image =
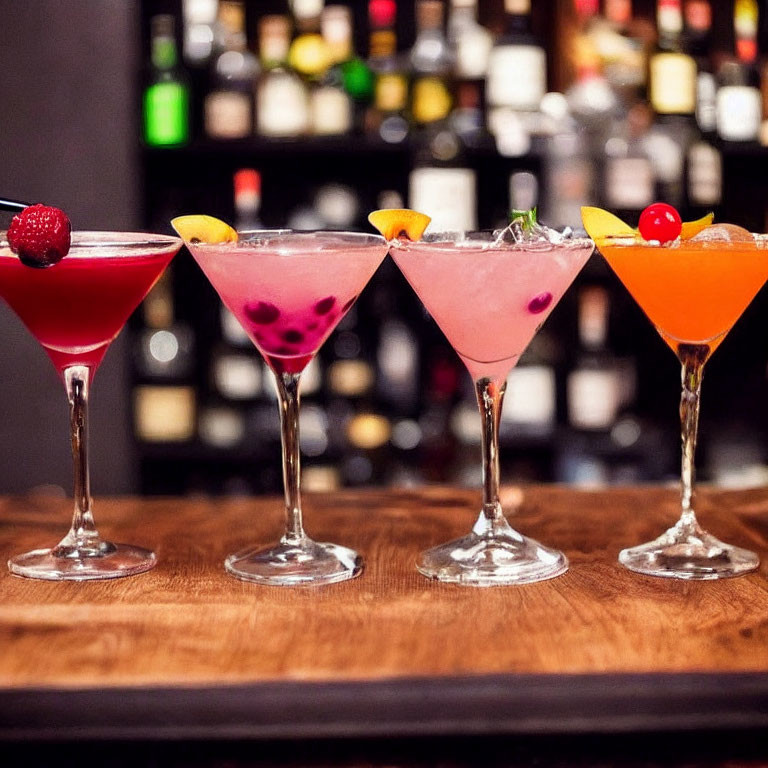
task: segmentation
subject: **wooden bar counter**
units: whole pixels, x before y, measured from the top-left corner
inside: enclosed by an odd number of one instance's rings
[[[283,519],[278,499],[96,499],[96,518],[105,537],[155,548],[160,562],[154,571],[141,576],[104,582],[50,583],[0,575],[0,739],[48,738],[121,739],[338,737],[387,735],[616,733],[715,728],[768,728],[768,490],[730,492],[701,489],[696,507],[702,524],[725,541],[757,550],[764,562],[758,573],[719,582],[686,582],[645,577],[625,571],[616,561],[620,548],[652,538],[678,518],[678,495],[674,489],[647,488],[584,493],[561,487],[525,487],[523,503],[510,519],[522,532],[567,552],[572,566],[564,577],[523,587],[477,589],[430,583],[413,569],[419,550],[468,532],[479,507],[479,493],[448,488],[349,492],[305,498],[306,526],[312,536],[353,546],[367,562],[361,578],[321,588],[267,588],[235,580],[223,571],[224,555],[242,546],[277,539]],[[56,543],[67,527],[71,501],[40,497],[0,499],[0,560],[30,548]]]

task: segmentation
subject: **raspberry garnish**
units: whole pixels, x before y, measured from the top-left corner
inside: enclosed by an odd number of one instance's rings
[[[336,298],[333,296],[329,296],[325,298],[318,301],[314,306],[314,310],[317,315],[324,315],[331,311],[334,306],[336,302]]]
[[[244,308],[244,313],[251,322],[261,325],[267,325],[276,321],[280,315],[279,309],[273,304],[269,302],[259,301],[247,303]]]
[[[71,224],[65,213],[57,208],[40,204],[36,204],[26,208],[13,218],[7,233],[8,242],[12,251],[17,254],[22,262],[27,266],[37,268],[45,268],[55,264],[69,253],[71,238]]]
[[[538,314],[544,311],[548,308],[552,301],[553,295],[549,292],[544,292],[531,299],[528,305],[528,310],[533,314]]]

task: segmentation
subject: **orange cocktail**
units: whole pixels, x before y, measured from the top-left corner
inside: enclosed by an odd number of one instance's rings
[[[760,237],[743,242],[678,241],[673,247],[651,246],[640,238],[621,236],[605,238],[599,242],[599,250],[665,340],[677,352],[679,343],[705,344],[709,346],[708,356],[714,351],[768,278],[768,243]]]
[[[583,223],[604,257],[680,360],[682,367],[682,392],[680,406],[682,449],[681,484],[681,516],[677,524],[653,541],[621,551],[619,559],[625,567],[643,574],[688,579],[715,579],[738,575],[758,568],[759,561],[755,553],[721,542],[699,526],[694,510],[694,458],[697,436],[701,383],[706,362],[768,278],[768,238],[729,224],[712,225],[712,216],[685,225],[672,207],[661,203],[649,206],[641,216],[637,231],[608,212],[593,208],[582,208]]]

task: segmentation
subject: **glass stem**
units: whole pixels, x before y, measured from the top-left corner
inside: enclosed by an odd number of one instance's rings
[[[705,362],[709,354],[709,346],[681,344],[678,350],[678,355],[682,365],[682,390],[680,408],[682,451],[681,478],[681,498],[682,514],[677,526],[690,530],[698,527],[693,506],[695,491],[695,453],[697,438],[700,402],[700,394]]]
[[[480,410],[482,423],[483,498],[483,505],[481,513],[473,531],[479,535],[492,536],[497,533],[508,530],[509,526],[504,517],[499,499],[500,470],[499,463],[499,424],[503,399],[506,388],[506,380],[501,382],[490,378],[481,378],[476,381],[476,394]]]
[[[115,550],[114,546],[101,540],[93,519],[89,477],[88,438],[88,400],[91,371],[87,366],[75,365],[65,369],[63,375],[70,408],[70,435],[74,469],[74,511],[72,525],[68,534],[52,552],[55,556],[68,557],[83,557],[103,555]]]
[[[285,533],[282,539],[283,543],[299,546],[303,545],[307,539],[303,529],[300,490],[300,448],[299,415],[300,398],[299,393],[300,373],[275,373],[279,398],[281,429],[283,473],[285,504]]]

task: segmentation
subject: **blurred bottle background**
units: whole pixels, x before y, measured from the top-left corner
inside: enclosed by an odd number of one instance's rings
[[[30,70],[3,86],[14,99],[31,99],[23,89],[80,77],[81,94],[70,88],[53,119],[81,126],[63,141],[36,126],[31,136],[18,115],[1,129],[23,151],[9,166],[7,192],[62,204],[78,226],[140,228],[165,232],[174,214],[203,211],[247,228],[278,227],[370,230],[365,217],[373,208],[409,205],[431,214],[435,228],[502,228],[512,210],[537,206],[549,226],[578,228],[581,204],[606,206],[632,222],[655,199],[671,202],[689,219],[708,213],[756,231],[766,230],[768,150],[768,7],[753,0],[538,0],[257,0],[146,0],[119,12],[94,43],[75,38],[104,7],[89,1],[65,19],[59,40],[40,17],[42,33],[16,19],[4,49],[7,71]],[[113,429],[125,437],[111,479],[116,489],[155,493],[259,493],[280,491],[279,436],[272,385],[259,356],[185,252],[130,323],[105,372]],[[678,474],[677,363],[621,285],[595,255],[510,376],[502,429],[504,480],[556,481],[588,486],[671,480]],[[303,386],[302,443],[306,488],[445,482],[478,485],[479,427],[470,377],[389,259],[307,372]],[[700,476],[726,485],[763,484],[768,476],[766,431],[768,310],[763,290],[708,366],[700,443]],[[35,35],[48,35],[64,66],[20,48]],[[3,343],[19,365],[37,353],[14,329]],[[32,428],[20,413],[4,423],[5,443],[18,443]],[[26,456],[7,489],[24,488],[24,473],[36,457]],[[32,161],[31,150],[55,144],[48,167]],[[88,188],[87,205],[67,185],[79,177]],[[100,152],[122,158],[115,167],[88,157]]]

